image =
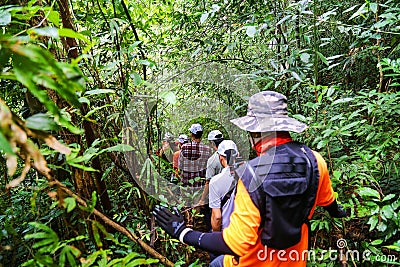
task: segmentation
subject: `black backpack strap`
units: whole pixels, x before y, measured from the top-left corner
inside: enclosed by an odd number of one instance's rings
[[[237,181],[238,180],[234,179],[231,184],[230,187],[229,191],[228,191],[222,199],[221,202],[220,208],[222,209],[222,208],[225,204],[230,198],[233,192],[236,187],[237,183]]]
[[[229,188],[229,190],[221,200],[221,204],[220,207],[221,209],[230,198],[237,185],[237,183],[240,178],[236,170],[244,164],[246,165],[246,168],[248,168],[248,164],[245,164],[245,162],[239,162],[234,165],[235,166],[230,166],[230,172],[233,176],[234,178]]]
[[[304,222],[307,226],[308,230],[308,248],[310,251],[311,247],[311,224],[309,220],[308,219],[309,214],[312,208],[315,201],[316,196],[318,189],[319,181],[319,177],[316,177],[316,173],[312,170],[315,168],[318,168],[318,166],[313,166],[313,165],[309,156],[307,153],[306,149],[302,146],[301,149],[304,153],[307,161],[307,165],[311,168],[311,172],[309,178],[309,187],[311,191],[310,193],[314,195],[314,196],[308,204],[307,210],[307,214],[304,220]],[[313,152],[309,149],[308,153],[312,153]]]

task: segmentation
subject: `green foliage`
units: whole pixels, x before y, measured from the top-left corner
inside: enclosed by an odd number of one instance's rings
[[[54,121],[67,128],[72,132],[77,133],[82,133],[79,129],[71,124],[69,117],[57,107],[55,103],[50,99],[47,91],[42,88],[47,88],[53,90],[70,103],[76,107],[80,107],[80,104],[77,93],[83,91],[83,84],[78,82],[74,82],[74,80],[80,80],[82,75],[77,67],[72,65],[56,61],[48,51],[38,46],[27,43],[21,38],[3,37],[0,40],[1,54],[8,55],[7,62],[12,54],[13,71],[1,75],[2,78],[16,80],[28,88],[33,95],[43,104],[54,118]],[[39,115],[35,115],[36,117],[31,118],[30,121],[37,119]],[[54,128],[56,125],[50,126],[48,121],[48,128]]]
[[[358,215],[360,217],[369,217],[367,224],[371,225],[370,226],[369,231],[376,230],[381,233],[376,237],[381,237],[385,241],[391,238],[397,234],[400,224],[400,219],[395,215],[399,212],[400,204],[400,198],[394,194],[387,195],[382,198],[380,193],[372,188],[366,187],[362,187],[357,190],[357,193],[364,199],[363,204],[359,206]]]
[[[83,257],[81,251],[73,245],[69,245],[71,243],[88,238],[84,236],[79,236],[70,240],[60,241],[56,233],[49,227],[43,224],[33,222],[29,224],[40,231],[34,233],[25,235],[25,239],[36,239],[37,241],[33,244],[32,248],[37,250],[33,259],[27,261],[20,266],[106,266],[138,266],[154,264],[159,261],[155,259],[145,259],[138,253],[130,253],[126,256],[122,258],[115,258],[110,261],[109,256],[113,254],[110,250],[103,250],[101,249]],[[97,230],[99,230],[107,235],[111,239],[116,242],[112,235],[108,233],[102,225],[94,221],[93,220],[94,234],[97,244],[101,244],[99,235]]]

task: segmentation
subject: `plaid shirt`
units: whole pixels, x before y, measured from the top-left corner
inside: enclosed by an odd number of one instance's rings
[[[189,180],[197,177],[204,178],[206,173],[208,159],[211,157],[212,153],[211,148],[199,142],[192,141],[189,143],[187,143],[182,146],[178,162],[178,166],[181,171],[182,181],[183,185],[187,185]],[[195,186],[199,185],[197,182]]]

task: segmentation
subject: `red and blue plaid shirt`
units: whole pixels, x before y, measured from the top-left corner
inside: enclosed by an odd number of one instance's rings
[[[204,178],[206,173],[208,159],[212,156],[212,152],[210,147],[199,142],[192,141],[187,143],[182,146],[178,162],[178,166],[181,171],[182,182],[185,186],[189,184],[189,180],[197,177]],[[203,185],[204,181],[200,181],[193,184],[193,186]]]

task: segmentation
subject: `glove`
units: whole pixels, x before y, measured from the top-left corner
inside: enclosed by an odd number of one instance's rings
[[[338,204],[335,199],[335,201],[328,206],[324,207],[325,211],[326,209],[330,215],[331,216],[336,218],[340,218],[347,217],[347,216],[346,212],[342,205]]]
[[[155,216],[155,221],[170,235],[174,238],[179,239],[183,243],[183,237],[187,232],[193,229],[187,228],[183,217],[179,210],[175,207],[173,207],[174,214],[168,209],[164,207],[157,206],[153,211],[153,215]]]

